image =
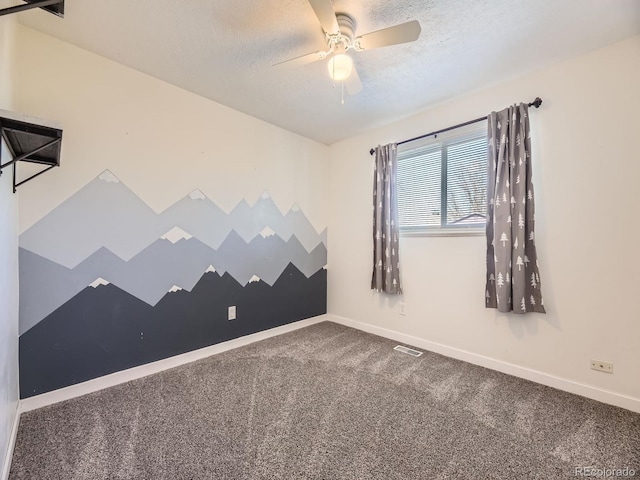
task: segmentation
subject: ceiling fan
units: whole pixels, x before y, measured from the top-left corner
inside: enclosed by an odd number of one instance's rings
[[[354,50],[358,52],[393,45],[416,41],[421,34],[421,27],[418,21],[414,20],[363,35],[354,38],[355,28],[355,22],[352,17],[344,13],[334,13],[331,0],[308,0],[318,19],[325,34],[327,45],[327,51],[317,51],[278,63],[276,65],[288,64],[293,65],[302,65],[330,57],[328,64],[329,73],[332,80],[342,82],[349,94],[356,95],[362,88],[362,84],[350,56],[346,55],[347,50]]]

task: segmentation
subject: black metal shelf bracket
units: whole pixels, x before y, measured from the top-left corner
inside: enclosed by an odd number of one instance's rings
[[[64,17],[64,0],[24,0],[27,3],[0,9],[0,16],[2,16],[36,8],[42,8],[42,9],[60,17]]]
[[[12,117],[0,116],[0,136],[11,155],[11,160],[2,164],[2,148],[0,148],[0,177],[5,167],[13,166],[13,190],[15,194],[17,187],[60,165],[60,158],[62,135],[62,129],[46,126],[19,120]],[[21,161],[46,166],[44,169],[18,182],[17,177],[17,166]],[[5,114],[10,112],[1,112]]]

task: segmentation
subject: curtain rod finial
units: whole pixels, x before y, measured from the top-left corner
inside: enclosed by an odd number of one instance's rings
[[[397,145],[401,145],[407,143],[417,140],[433,136],[437,139],[437,134],[446,132],[455,129],[479,122],[487,119],[487,115],[476,119],[446,128],[423,135],[413,138],[399,142],[397,142]],[[540,97],[536,97],[533,102],[526,104],[530,107],[539,108],[543,102]],[[369,152],[372,157],[375,152],[375,148],[371,148]]]

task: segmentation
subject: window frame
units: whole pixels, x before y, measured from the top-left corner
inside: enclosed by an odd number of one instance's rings
[[[448,157],[447,152],[449,147],[475,140],[483,137],[487,140],[487,125],[486,120],[478,124],[472,125],[434,136],[406,146],[398,145],[398,168],[403,158],[414,152],[423,151],[431,145],[440,143],[440,217],[441,221],[440,225],[405,226],[399,225],[400,236],[409,237],[432,236],[480,236],[486,234],[486,224],[478,225],[458,224],[447,224],[448,192]]]

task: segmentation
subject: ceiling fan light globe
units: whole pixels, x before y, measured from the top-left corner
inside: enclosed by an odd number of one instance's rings
[[[329,60],[328,64],[328,68],[330,76],[334,81],[342,81],[348,78],[351,74],[353,67],[353,61],[348,55],[340,53],[335,55]]]

